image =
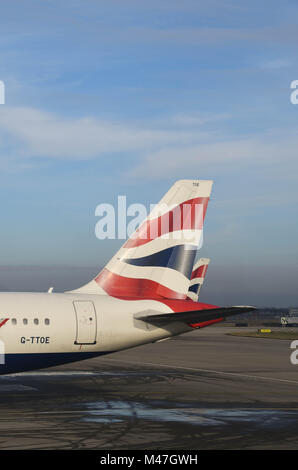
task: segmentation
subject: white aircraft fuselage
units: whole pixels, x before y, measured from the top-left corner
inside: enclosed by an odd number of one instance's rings
[[[45,367],[76,361],[113,352],[156,341],[192,330],[190,326],[180,322],[173,322],[162,327],[151,325],[134,317],[139,311],[157,310],[161,313],[169,313],[173,311],[158,300],[123,300],[103,295],[91,295],[64,293],[0,293],[1,316],[0,323],[0,338],[5,355],[5,364],[0,365],[0,373],[5,374]]]

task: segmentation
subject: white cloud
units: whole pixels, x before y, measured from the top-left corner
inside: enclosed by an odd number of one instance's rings
[[[184,113],[180,112],[170,117],[163,121],[163,125],[165,125],[165,122],[181,127],[185,127],[192,128],[196,127],[197,129],[203,125],[213,123],[217,121],[222,121],[231,118],[231,116],[227,114],[217,114],[209,115],[198,113]]]
[[[106,152],[147,151],[166,145],[185,144],[196,141],[202,136],[198,133],[190,132],[185,130],[179,131],[172,129],[158,129],[149,126],[143,127],[137,124],[129,124],[91,118],[69,119],[45,112],[30,108],[16,108],[4,106],[0,109],[0,153],[7,155],[7,146],[9,146],[9,153],[13,152],[14,157],[47,157],[84,160],[99,157]]]
[[[284,58],[278,58],[274,59],[261,62],[259,66],[260,66],[261,69],[269,69],[276,70],[293,66],[294,64],[293,60]]]
[[[277,132],[273,130],[261,134],[242,137],[234,135],[227,131],[223,132],[218,122],[230,117],[223,115],[208,115],[180,113],[145,124],[115,121],[90,117],[82,118],[68,118],[31,108],[15,108],[6,106],[0,107],[0,165],[2,170],[9,170],[9,165],[20,170],[29,168],[40,159],[88,160],[102,157],[108,154],[117,158],[122,158],[128,153],[138,158],[131,169],[128,164],[126,176],[132,178],[138,177],[150,180],[163,178],[170,175],[178,178],[183,174],[201,174],[208,172],[214,174],[232,169],[242,171],[246,168],[252,168],[274,178],[278,177],[284,180],[296,180],[298,172],[297,156],[298,137],[296,131]]]
[[[147,42],[170,45],[204,45],[208,46],[229,44],[237,42],[241,42],[266,44],[296,44],[298,40],[297,26],[294,24],[285,24],[285,25],[254,27],[222,27],[204,26],[189,28],[167,28],[133,27],[114,32],[117,38],[122,41],[136,40],[140,42]]]
[[[262,165],[266,165],[268,173],[272,174],[278,167],[287,168],[284,166],[290,162],[296,165],[297,159],[297,154],[298,138],[295,133],[277,134],[272,132],[257,137],[253,136],[249,138],[230,137],[221,140],[205,142],[192,146],[186,146],[182,148],[169,147],[161,149],[157,151],[148,153],[135,168],[131,176],[135,177],[160,178],[165,174],[171,174],[173,177],[178,176],[184,171],[190,168],[193,172],[198,174],[208,170],[227,170],[236,169],[239,165],[239,171],[246,166],[254,166],[255,170]]]

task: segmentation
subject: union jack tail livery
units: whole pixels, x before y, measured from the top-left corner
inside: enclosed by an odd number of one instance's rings
[[[192,272],[190,284],[187,296],[192,300],[196,302],[198,302],[200,291],[205,279],[209,263],[210,263],[210,259],[208,258],[200,258],[195,265]]]
[[[107,294],[116,297],[187,299],[188,290],[196,252],[202,237],[203,225],[213,182],[208,180],[179,180],[174,184],[132,236],[122,247],[94,280],[75,291],[84,293],[89,292]]]

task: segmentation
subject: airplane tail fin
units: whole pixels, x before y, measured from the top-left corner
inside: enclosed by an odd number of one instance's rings
[[[187,296],[192,300],[198,302],[200,291],[205,279],[209,263],[210,263],[210,259],[208,258],[200,258],[195,265],[192,272],[190,284]]]
[[[196,252],[202,236],[203,225],[213,182],[208,180],[178,180],[169,190],[131,237],[124,244],[93,281],[72,292],[83,293],[100,293],[117,297],[186,299]]]

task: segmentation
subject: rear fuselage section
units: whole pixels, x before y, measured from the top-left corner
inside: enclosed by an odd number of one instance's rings
[[[152,310],[169,313],[175,310],[159,300],[145,299],[135,300],[119,299],[104,295],[93,294],[51,293],[0,293],[0,337],[3,362],[0,366],[0,374],[4,374],[35,369],[71,362],[114,352],[167,338],[184,332],[191,331],[191,327],[180,322],[175,322],[159,327],[148,324],[135,318],[135,314],[143,311]]]

